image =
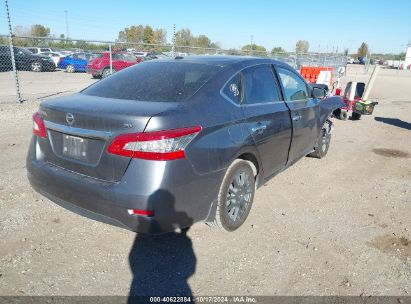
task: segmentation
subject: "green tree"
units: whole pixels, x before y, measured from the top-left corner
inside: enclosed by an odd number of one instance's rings
[[[197,39],[197,46],[200,47],[206,48],[210,47],[212,42],[211,41],[207,36],[203,35],[199,35]]]
[[[44,26],[39,24],[34,24],[36,25],[32,25],[30,29],[30,35],[36,37],[48,37],[50,34],[50,28]]]
[[[266,52],[266,48],[263,46],[255,44],[246,44],[248,45],[244,45],[241,49],[243,51],[250,51],[250,50],[258,52]]]
[[[196,38],[192,35],[191,31],[187,28],[186,28],[176,32],[175,36],[176,44],[179,46],[194,46]]]
[[[118,37],[118,41],[121,42],[132,42],[139,43],[143,42],[144,36],[144,29],[143,25],[140,25],[136,26],[131,26],[119,32]]]
[[[358,52],[358,57],[362,57],[363,58],[368,56],[369,52],[368,44],[364,42],[362,42],[361,46],[359,48],[357,54]]]
[[[394,60],[404,60],[406,56],[406,53],[404,52],[399,53],[401,54],[395,55],[394,56]]]
[[[165,29],[156,29],[153,34],[154,40],[156,44],[163,44],[163,45],[167,44],[167,33]]]
[[[152,27],[147,25],[144,27],[143,34],[143,42],[149,44],[155,43],[154,38],[154,31]]]
[[[309,47],[310,45],[308,41],[304,40],[300,40],[298,41],[297,42],[295,48],[296,53],[308,53]]]
[[[273,54],[285,53],[285,50],[281,47],[274,47],[271,52]]]

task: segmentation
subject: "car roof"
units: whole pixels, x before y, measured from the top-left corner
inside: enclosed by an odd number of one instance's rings
[[[227,66],[233,66],[239,64],[243,64],[252,65],[261,63],[265,63],[274,64],[282,66],[287,66],[282,62],[274,59],[268,58],[257,57],[247,56],[233,56],[229,55],[225,56],[213,55],[206,55],[200,56],[194,55],[192,56],[178,57],[167,59],[162,59],[162,61],[179,61],[184,62],[197,63],[218,66],[222,67]]]

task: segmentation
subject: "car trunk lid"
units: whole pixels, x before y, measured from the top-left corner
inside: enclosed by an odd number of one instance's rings
[[[47,140],[38,141],[44,156],[44,160],[55,165],[65,169],[91,177],[111,182],[116,182],[120,180],[128,166],[130,158],[111,154],[107,152],[107,148],[113,138],[119,134],[143,132],[149,120],[152,116],[177,106],[175,103],[164,103],[114,99],[86,95],[79,93],[73,95],[43,102],[40,107],[39,112],[44,121],[47,132]]]

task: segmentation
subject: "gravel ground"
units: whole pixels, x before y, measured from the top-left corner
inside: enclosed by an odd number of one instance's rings
[[[141,290],[172,294],[177,290],[190,290],[195,295],[409,295],[411,291],[411,221],[411,73],[382,70],[371,95],[380,102],[372,116],[364,117],[359,121],[336,121],[332,142],[327,157],[321,160],[306,157],[258,190],[249,218],[241,228],[231,233],[211,229],[200,223],[194,225],[186,235],[178,234],[153,237],[147,237],[87,219],[60,208],[31,189],[26,178],[25,157],[31,134],[31,116],[38,106],[37,102],[20,105],[0,104],[1,171],[0,184],[0,295],[127,295],[131,287]],[[92,82],[86,74],[68,75],[64,73],[41,74],[45,83],[39,84],[30,78],[34,74],[29,72],[25,76],[26,91],[32,86],[34,94],[76,90]],[[343,81],[367,79],[360,67],[351,67]],[[61,84],[63,76],[67,78],[67,83]]]

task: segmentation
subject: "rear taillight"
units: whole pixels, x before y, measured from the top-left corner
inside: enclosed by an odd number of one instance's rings
[[[33,133],[38,136],[43,138],[47,138],[47,134],[44,122],[40,116],[38,112],[37,112],[33,114]]]
[[[340,96],[341,94],[341,88],[337,88],[335,92],[336,97],[337,96]]]
[[[185,157],[185,149],[187,146],[202,129],[200,125],[193,127],[170,130],[140,133],[132,133],[122,134],[116,137],[111,143],[108,148],[109,153],[128,157],[152,160],[171,160],[180,159]]]
[[[150,217],[154,216],[154,212],[149,210],[133,209],[129,209],[128,212],[131,215],[137,215]]]

